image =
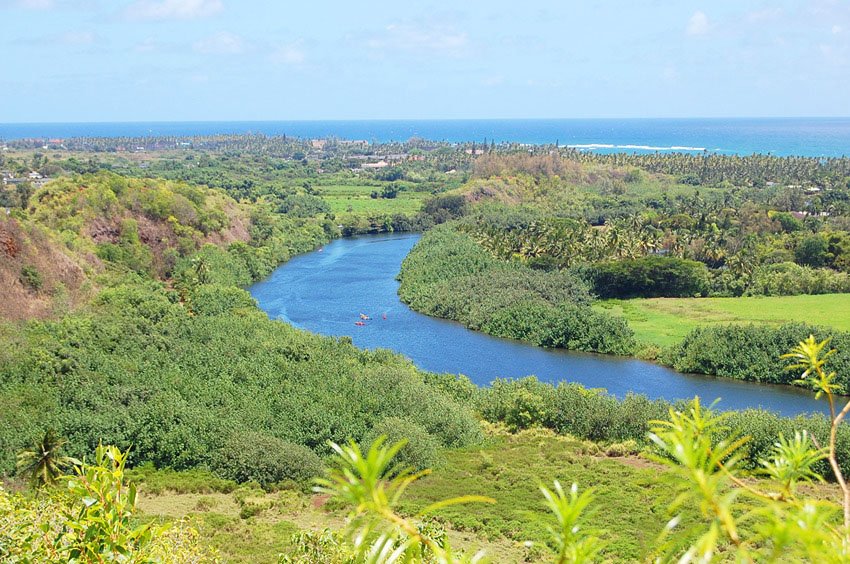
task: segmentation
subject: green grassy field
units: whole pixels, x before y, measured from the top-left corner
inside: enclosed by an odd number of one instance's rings
[[[600,536],[606,543],[605,555],[618,561],[640,561],[670,517],[667,508],[675,496],[660,467],[637,456],[608,457],[593,443],[555,435],[544,431],[528,431],[520,434],[495,437],[486,448],[450,452],[444,465],[410,489],[408,507],[416,509],[445,498],[469,494],[482,495],[495,499],[497,503],[449,507],[440,512],[440,518],[456,530],[472,531],[485,539],[507,539],[519,550],[515,555],[534,561],[547,555],[548,526],[554,525],[554,519],[544,506],[539,487],[545,485],[551,488],[553,480],[559,480],[565,488],[576,482],[581,490],[593,487],[595,497],[585,526]],[[516,561],[499,557],[493,560],[499,562]],[[530,549],[525,546],[526,541],[533,543]]]
[[[409,215],[418,212],[421,208],[423,200],[431,194],[424,192],[416,192],[408,190],[403,190],[398,193],[397,197],[392,199],[374,198],[370,196],[373,191],[381,192],[383,186],[364,185],[323,185],[315,186],[316,191],[330,206],[333,213],[338,214],[345,214],[366,215],[374,213],[385,214],[400,213]]]
[[[793,321],[828,326],[837,329],[850,331],[850,294],[827,294],[775,297],[705,298],[666,298],[619,300],[610,300],[599,302],[596,307],[624,317],[635,332],[640,341],[661,346],[669,346],[681,341],[688,332],[700,325],[755,322],[776,325]]]
[[[659,467],[637,456],[607,457],[597,445],[540,430],[511,435],[500,433],[492,434],[485,445],[472,449],[443,451],[443,462],[428,476],[413,485],[406,494],[402,512],[411,513],[435,501],[459,495],[477,494],[495,498],[496,504],[470,504],[443,509],[436,513],[438,520],[443,523],[454,546],[472,552],[483,548],[494,562],[551,562],[551,554],[545,545],[548,527],[555,522],[546,509],[538,487],[542,484],[550,486],[555,478],[567,487],[575,481],[582,489],[593,487],[597,495],[587,525],[608,542],[606,554],[619,560],[638,561],[669,519],[666,509],[674,496]],[[278,554],[290,547],[292,534],[300,530],[342,529],[346,512],[339,509],[329,509],[322,497],[286,491],[265,494],[259,491],[251,493],[252,501],[265,509],[247,518],[240,517],[239,492],[180,493],[164,490],[157,494],[146,492],[143,484],[140,508],[146,516],[162,519],[190,518],[205,541],[218,548],[225,562],[276,562]]]

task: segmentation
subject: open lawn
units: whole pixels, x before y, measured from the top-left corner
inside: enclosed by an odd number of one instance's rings
[[[850,331],[850,294],[826,294],[772,297],[710,298],[663,298],[603,301],[594,306],[624,317],[640,341],[661,346],[669,346],[681,341],[688,332],[701,325],[714,324],[745,323],[749,322],[779,325],[788,322],[803,322],[832,327],[836,329]]]
[[[319,195],[330,205],[332,212],[339,215],[348,213],[358,215],[400,213],[410,215],[420,211],[423,199],[431,195],[427,192],[417,192],[410,190],[401,190],[395,198],[388,199],[382,198],[371,198],[371,192],[380,192],[384,186],[364,185],[318,185],[314,187]]]

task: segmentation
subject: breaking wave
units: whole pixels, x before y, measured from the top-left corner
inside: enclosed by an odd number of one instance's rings
[[[678,146],[660,146],[642,145],[624,144],[626,145],[610,144],[593,143],[589,144],[570,144],[566,147],[582,150],[615,149],[627,149],[653,151],[669,151],[692,152],[702,152],[708,150],[704,147]]]

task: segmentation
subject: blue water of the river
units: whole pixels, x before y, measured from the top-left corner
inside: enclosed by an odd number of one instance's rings
[[[825,403],[814,399],[813,394],[801,389],[679,373],[664,367],[636,359],[545,349],[472,331],[454,322],[429,317],[411,310],[398,299],[396,277],[402,261],[418,239],[418,235],[392,234],[343,239],[332,242],[321,250],[296,257],[273,272],[269,278],[252,286],[249,290],[270,317],[285,320],[300,328],[327,335],[351,337],[355,345],[362,348],[386,348],[402,353],[423,370],[464,374],[480,385],[486,385],[495,378],[533,375],[546,382],[575,381],[588,387],[603,388],[620,398],[630,392],[671,400],[700,396],[706,403],[720,397],[719,407],[725,409],[760,407],[788,416],[826,409]],[[355,325],[361,313],[372,318],[363,327]]]

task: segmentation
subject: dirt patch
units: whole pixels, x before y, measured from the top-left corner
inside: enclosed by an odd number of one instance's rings
[[[608,459],[614,460],[631,467],[641,469],[649,469],[662,470],[666,467],[662,465],[639,456],[629,456],[625,457],[610,458]]]
[[[3,298],[0,302],[0,317],[15,321],[50,316],[58,307],[73,306],[80,301],[85,274],[81,266],[63,246],[50,240],[48,236],[37,228],[25,229],[15,218],[0,219],[0,254],[4,258],[0,263],[0,286],[3,290]]]
[[[9,230],[0,227],[0,251],[8,258],[15,258],[19,252],[19,248],[12,234]]]

